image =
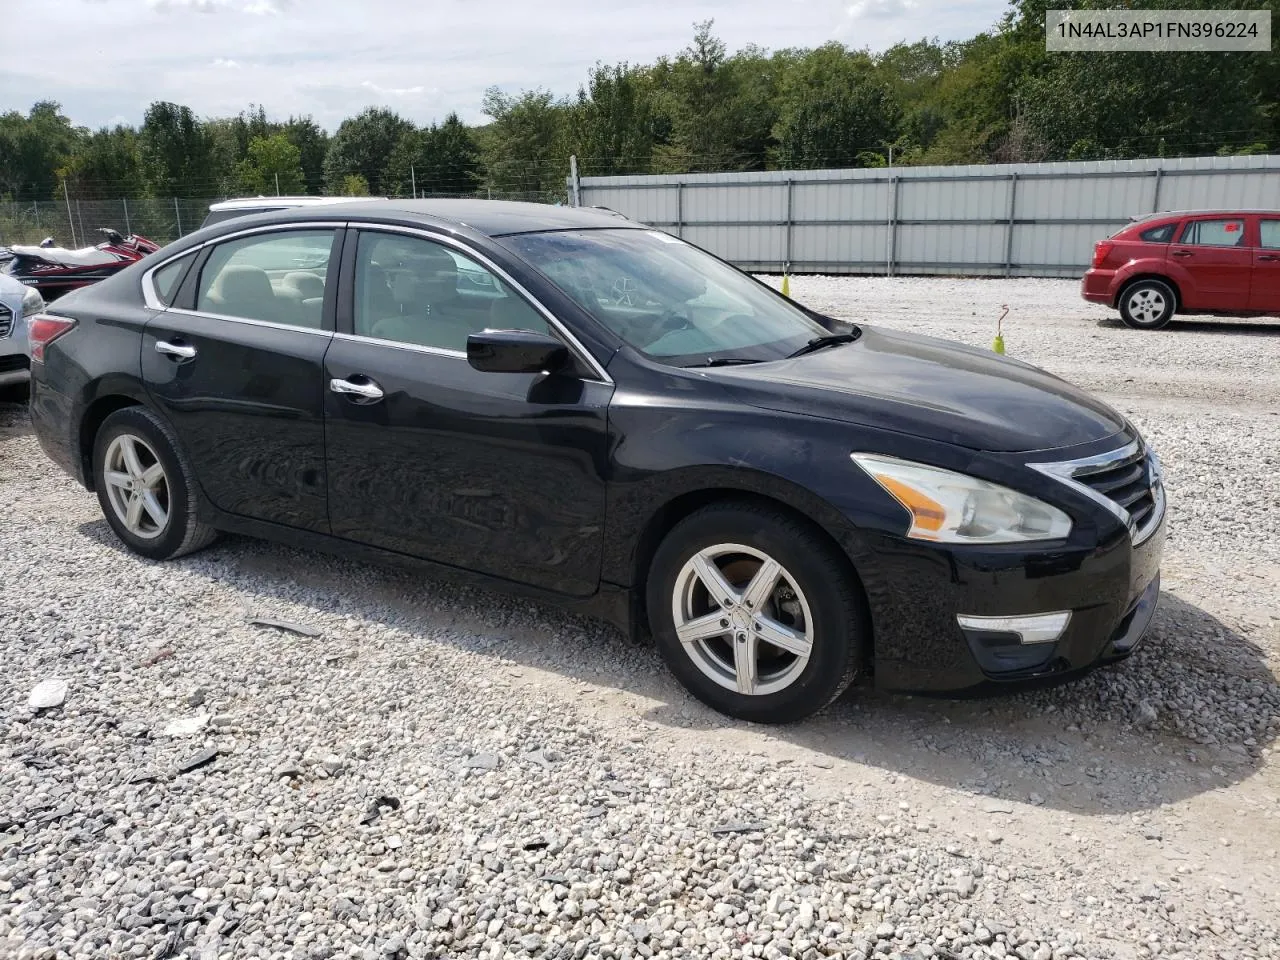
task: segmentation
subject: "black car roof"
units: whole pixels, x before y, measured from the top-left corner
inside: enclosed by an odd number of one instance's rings
[[[537,203],[476,199],[380,199],[329,206],[305,206],[254,217],[259,223],[265,215],[278,220],[301,219],[369,219],[452,224],[466,227],[491,237],[530,232],[594,228],[640,228],[644,226],[610,211],[593,208],[579,208]]]

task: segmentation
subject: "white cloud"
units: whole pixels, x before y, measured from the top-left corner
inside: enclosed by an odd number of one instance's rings
[[[454,110],[467,122],[481,122],[484,90],[494,85],[511,92],[542,86],[560,95],[574,95],[596,62],[652,63],[659,55],[674,55],[691,42],[695,21],[715,19],[714,31],[732,51],[752,43],[771,49],[816,46],[833,38],[875,50],[927,36],[958,40],[990,28],[1003,14],[1007,0],[811,0],[781,3],[776,0],[693,0],[668,7],[651,0],[546,0],[538,5],[499,0],[227,0],[39,0],[42,30],[58,37],[58,58],[13,58],[0,62],[0,111],[29,109],[36,97],[57,99],[76,123],[96,128],[119,114],[138,124],[149,101],[163,99],[185,104],[203,117],[236,115],[251,103],[262,104],[270,116],[309,115],[329,130],[369,105],[385,104],[417,123],[437,122]],[[66,71],[66,62],[79,63],[84,69]],[[111,85],[100,83],[109,69]]]
[[[391,88],[383,87],[371,81],[366,80],[361,83],[362,87],[369,89],[381,96],[390,96],[394,97],[415,96],[423,93],[425,88],[421,85],[409,87]]]
[[[916,0],[860,0],[847,9],[847,17],[854,20],[865,19],[895,19],[905,17],[911,14],[918,6]]]
[[[211,13],[228,5],[229,0],[147,0],[148,6],[161,11],[170,11],[191,10],[202,13]]]

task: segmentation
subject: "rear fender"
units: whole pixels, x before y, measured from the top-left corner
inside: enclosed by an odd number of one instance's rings
[[[1112,306],[1118,307],[1121,292],[1133,281],[1140,278],[1149,278],[1163,280],[1172,285],[1181,305],[1188,292],[1194,294],[1195,286],[1188,271],[1179,264],[1166,258],[1152,258],[1131,259],[1117,270],[1113,287],[1114,292]]]

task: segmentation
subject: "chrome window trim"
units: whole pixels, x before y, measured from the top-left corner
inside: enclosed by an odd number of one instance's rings
[[[1166,509],[1166,499],[1158,460],[1150,450],[1145,450],[1141,441],[1135,440],[1122,447],[1102,454],[1070,461],[1046,462],[1031,462],[1026,465],[1036,471],[1059,481],[1103,507],[1120,521],[1129,531],[1134,546],[1139,546],[1152,536],[1162,520]],[[1078,479],[1106,471],[1141,454],[1147,461],[1151,479],[1150,489],[1153,499],[1153,509],[1150,517],[1141,528],[1136,527],[1125,508],[1118,503]]]
[[[415,352],[466,360],[467,355],[465,352],[430,346],[355,334],[335,333],[333,338],[343,341],[398,348]]]
[[[307,229],[327,229],[335,231],[342,230],[349,225],[345,222],[331,221],[307,222],[260,225],[220,235],[209,239],[169,257],[150,268],[143,274],[142,285],[144,304],[149,308],[161,311],[175,309],[165,305],[156,292],[153,276],[156,272],[171,263],[191,254],[196,254],[207,247],[253,234],[271,232],[290,232]],[[222,318],[242,320],[247,318]],[[202,316],[216,316],[201,313]]]
[[[201,311],[165,307],[167,314],[215,319],[223,321],[295,332],[332,338],[335,334],[329,330],[254,319]]]
[[[422,229],[402,225],[352,222],[347,225],[363,232],[404,234],[455,249],[482,265],[514,290],[546,320],[550,328],[564,339],[571,352],[592,371],[595,377],[587,378],[611,385],[615,383],[603,367],[570,330],[547,308],[523,286],[481,252],[450,237]],[[335,335],[339,338],[409,347],[446,356],[466,358],[466,353],[422,345],[408,344],[353,333]]]

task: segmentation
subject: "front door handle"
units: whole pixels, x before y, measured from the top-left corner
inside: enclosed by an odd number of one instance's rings
[[[195,347],[190,345],[179,343],[173,343],[160,340],[155,343],[155,352],[165,355],[184,360],[189,360],[194,358],[197,352]]]
[[[338,378],[330,379],[329,389],[334,393],[354,396],[369,401],[381,400],[384,394],[380,387],[373,381],[358,383]]]
[[[1172,256],[1177,257],[1188,257],[1193,256],[1193,251],[1177,250],[1172,252]]]
[[[1258,261],[1272,262],[1280,260],[1280,256],[1274,255],[1260,255],[1257,257]]]

